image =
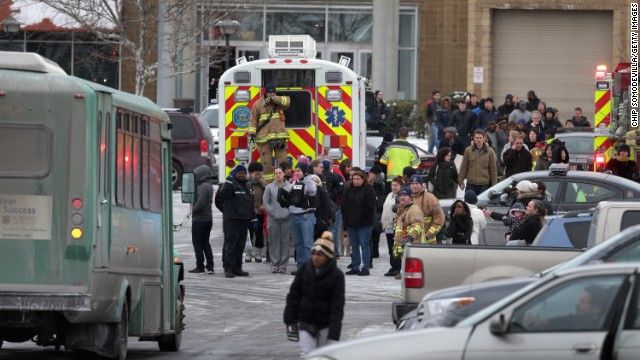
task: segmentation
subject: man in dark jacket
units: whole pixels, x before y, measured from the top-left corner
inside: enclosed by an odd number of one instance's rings
[[[574,109],[574,115],[572,119],[575,126],[576,127],[591,127],[591,125],[585,116],[582,115],[582,110],[579,106]]]
[[[610,171],[612,174],[629,179],[630,180],[637,181],[638,169],[635,161],[630,160],[630,147],[626,144],[620,146],[618,150],[615,158],[610,159],[606,166],[606,170]]]
[[[242,271],[242,254],[246,240],[248,229],[251,225],[256,231],[258,223],[254,209],[253,197],[249,188],[247,178],[247,168],[243,165],[238,165],[235,169],[235,176],[230,180],[226,180],[224,185],[219,194],[223,202],[223,222],[224,242],[222,258],[225,273],[225,277],[230,278],[237,276],[249,276],[248,272]]]
[[[477,121],[476,116],[473,112],[467,109],[467,105],[464,101],[459,104],[459,108],[452,113],[451,118],[450,125],[456,128],[460,136],[465,148],[470,145],[471,139],[473,135],[474,125]]]
[[[206,260],[206,274],[214,275],[214,264],[212,251],[209,240],[210,234],[212,227],[212,214],[213,192],[212,180],[213,176],[211,169],[207,165],[202,165],[194,168],[194,175],[197,186],[197,190],[196,201],[193,206],[192,211],[192,239],[196,260],[196,267],[188,272],[193,273],[205,274],[205,258]]]
[[[515,106],[513,102],[513,95],[511,94],[507,94],[505,98],[505,100],[504,104],[498,107],[498,111],[501,117],[502,116],[508,117],[513,110],[515,110]]]
[[[484,109],[480,113],[479,117],[478,115],[477,127],[486,130],[488,127],[489,121],[494,121],[496,124],[499,117],[498,111],[495,107],[492,98],[486,98],[484,104]]]
[[[345,282],[344,273],[337,267],[333,250],[334,246],[330,232],[324,232],[321,237],[313,243],[311,253],[311,261],[306,262],[297,272],[286,299],[286,306],[284,312],[284,322],[287,326],[288,335],[295,333],[298,326],[301,357],[303,358],[310,352],[319,347],[339,341],[344,313],[345,297]]]
[[[513,147],[507,150],[504,155],[505,170],[504,177],[509,177],[514,174],[531,171],[533,166],[531,153],[526,148],[525,150],[523,136],[519,135],[514,141]]]
[[[461,137],[457,135],[457,129],[454,127],[448,127],[444,129],[445,133],[445,141],[441,144],[441,148],[446,147],[450,148],[452,157],[450,158],[452,163],[455,159],[456,155],[463,155],[467,145],[463,141]]]

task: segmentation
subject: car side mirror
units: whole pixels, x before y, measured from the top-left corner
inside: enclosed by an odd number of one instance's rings
[[[508,324],[503,313],[498,315],[493,317],[490,321],[489,327],[491,334],[499,336],[505,334],[507,330]]]
[[[509,205],[510,203],[510,199],[508,194],[504,194],[504,193],[500,195],[500,200],[499,200],[502,205]]]
[[[181,198],[183,203],[195,203],[196,194],[196,190],[195,177],[194,173],[183,173],[182,179],[181,194]]]

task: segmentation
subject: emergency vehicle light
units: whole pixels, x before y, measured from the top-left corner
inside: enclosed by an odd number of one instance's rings
[[[231,148],[234,149],[242,148],[246,149],[248,146],[248,141],[247,137],[243,136],[234,136],[230,138],[231,144]]]
[[[607,70],[607,66],[605,65],[598,65],[596,69],[598,71],[606,72]]]
[[[338,89],[336,90],[327,90],[326,94],[325,95],[326,100],[330,102],[341,102],[342,98],[342,91]]]
[[[236,90],[234,93],[234,100],[237,102],[249,102],[251,99],[250,91],[246,90]]]
[[[322,143],[324,148],[344,148],[348,147],[347,136],[343,135],[323,135]]]
[[[605,154],[601,152],[599,152],[595,154],[595,159],[596,167],[597,169],[601,169],[605,168]]]
[[[245,149],[235,149],[234,151],[235,155],[235,159],[236,159],[241,162],[248,162],[250,159],[250,152],[248,149],[244,148]]]

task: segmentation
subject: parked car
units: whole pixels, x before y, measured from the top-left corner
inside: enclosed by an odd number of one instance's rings
[[[531,246],[550,247],[563,247],[580,249],[587,248],[587,242],[593,214],[593,211],[575,210],[559,216],[555,215],[546,217],[547,225],[542,228],[533,242]]]
[[[635,225],[619,233],[610,239],[596,246],[568,261],[529,277],[521,277],[483,282],[475,284],[453,287],[431,292],[424,297],[416,309],[403,316],[398,323],[397,330],[412,330],[430,327],[444,326],[448,327],[453,326],[465,318],[479,311],[519,289],[556,270],[563,269],[568,269],[596,262],[614,263],[640,261],[640,225]]]
[[[365,167],[371,167],[375,164],[375,159],[376,151],[382,142],[382,138],[375,132],[367,132],[366,142]],[[417,168],[417,173],[425,175],[430,167],[435,163],[436,157],[432,154],[426,150],[414,144],[411,144],[416,150],[420,159],[420,163]]]
[[[590,359],[613,358],[621,360],[637,359],[640,352],[640,284],[639,280],[640,264],[628,263],[624,264],[590,265],[567,270],[561,269],[529,284],[449,328],[437,327],[361,338],[321,348],[308,355],[307,360],[335,359],[382,359],[401,358],[405,360],[420,359],[541,359]]]
[[[173,189],[177,189],[181,186],[182,176],[183,172],[191,172],[197,167],[201,165],[206,165],[210,167],[215,177],[217,177],[218,169],[214,155],[214,144],[209,127],[203,118],[192,114],[180,112],[178,109],[165,109],[173,125],[171,130],[172,138],[172,183]]]
[[[555,214],[561,214],[576,210],[587,210],[594,207],[601,201],[638,201],[640,197],[640,184],[636,182],[610,174],[570,170],[565,168],[561,170],[547,171],[536,171],[520,173],[505,179],[478,195],[478,202],[476,206],[503,213],[507,213],[512,200],[515,193],[510,191],[516,183],[523,180],[536,181],[542,181],[546,186],[547,197],[554,210]],[[492,245],[497,244],[504,244],[505,227],[501,221],[488,221],[486,227],[480,232],[479,243]],[[440,199],[440,205],[445,209],[449,209],[456,199]]]
[[[219,114],[218,116],[219,104],[213,104],[204,109],[201,115],[207,123],[209,127],[214,143],[214,153],[218,155],[219,145]]]
[[[591,131],[582,130],[580,131],[558,132],[555,138],[564,143],[569,155],[569,163],[572,170],[579,170],[594,171],[594,147],[595,133],[590,129]]]

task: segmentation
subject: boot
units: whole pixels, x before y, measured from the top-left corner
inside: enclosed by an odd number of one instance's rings
[[[254,247],[253,250],[255,261],[257,263],[261,263],[262,261],[262,252],[263,248],[260,248]]]

